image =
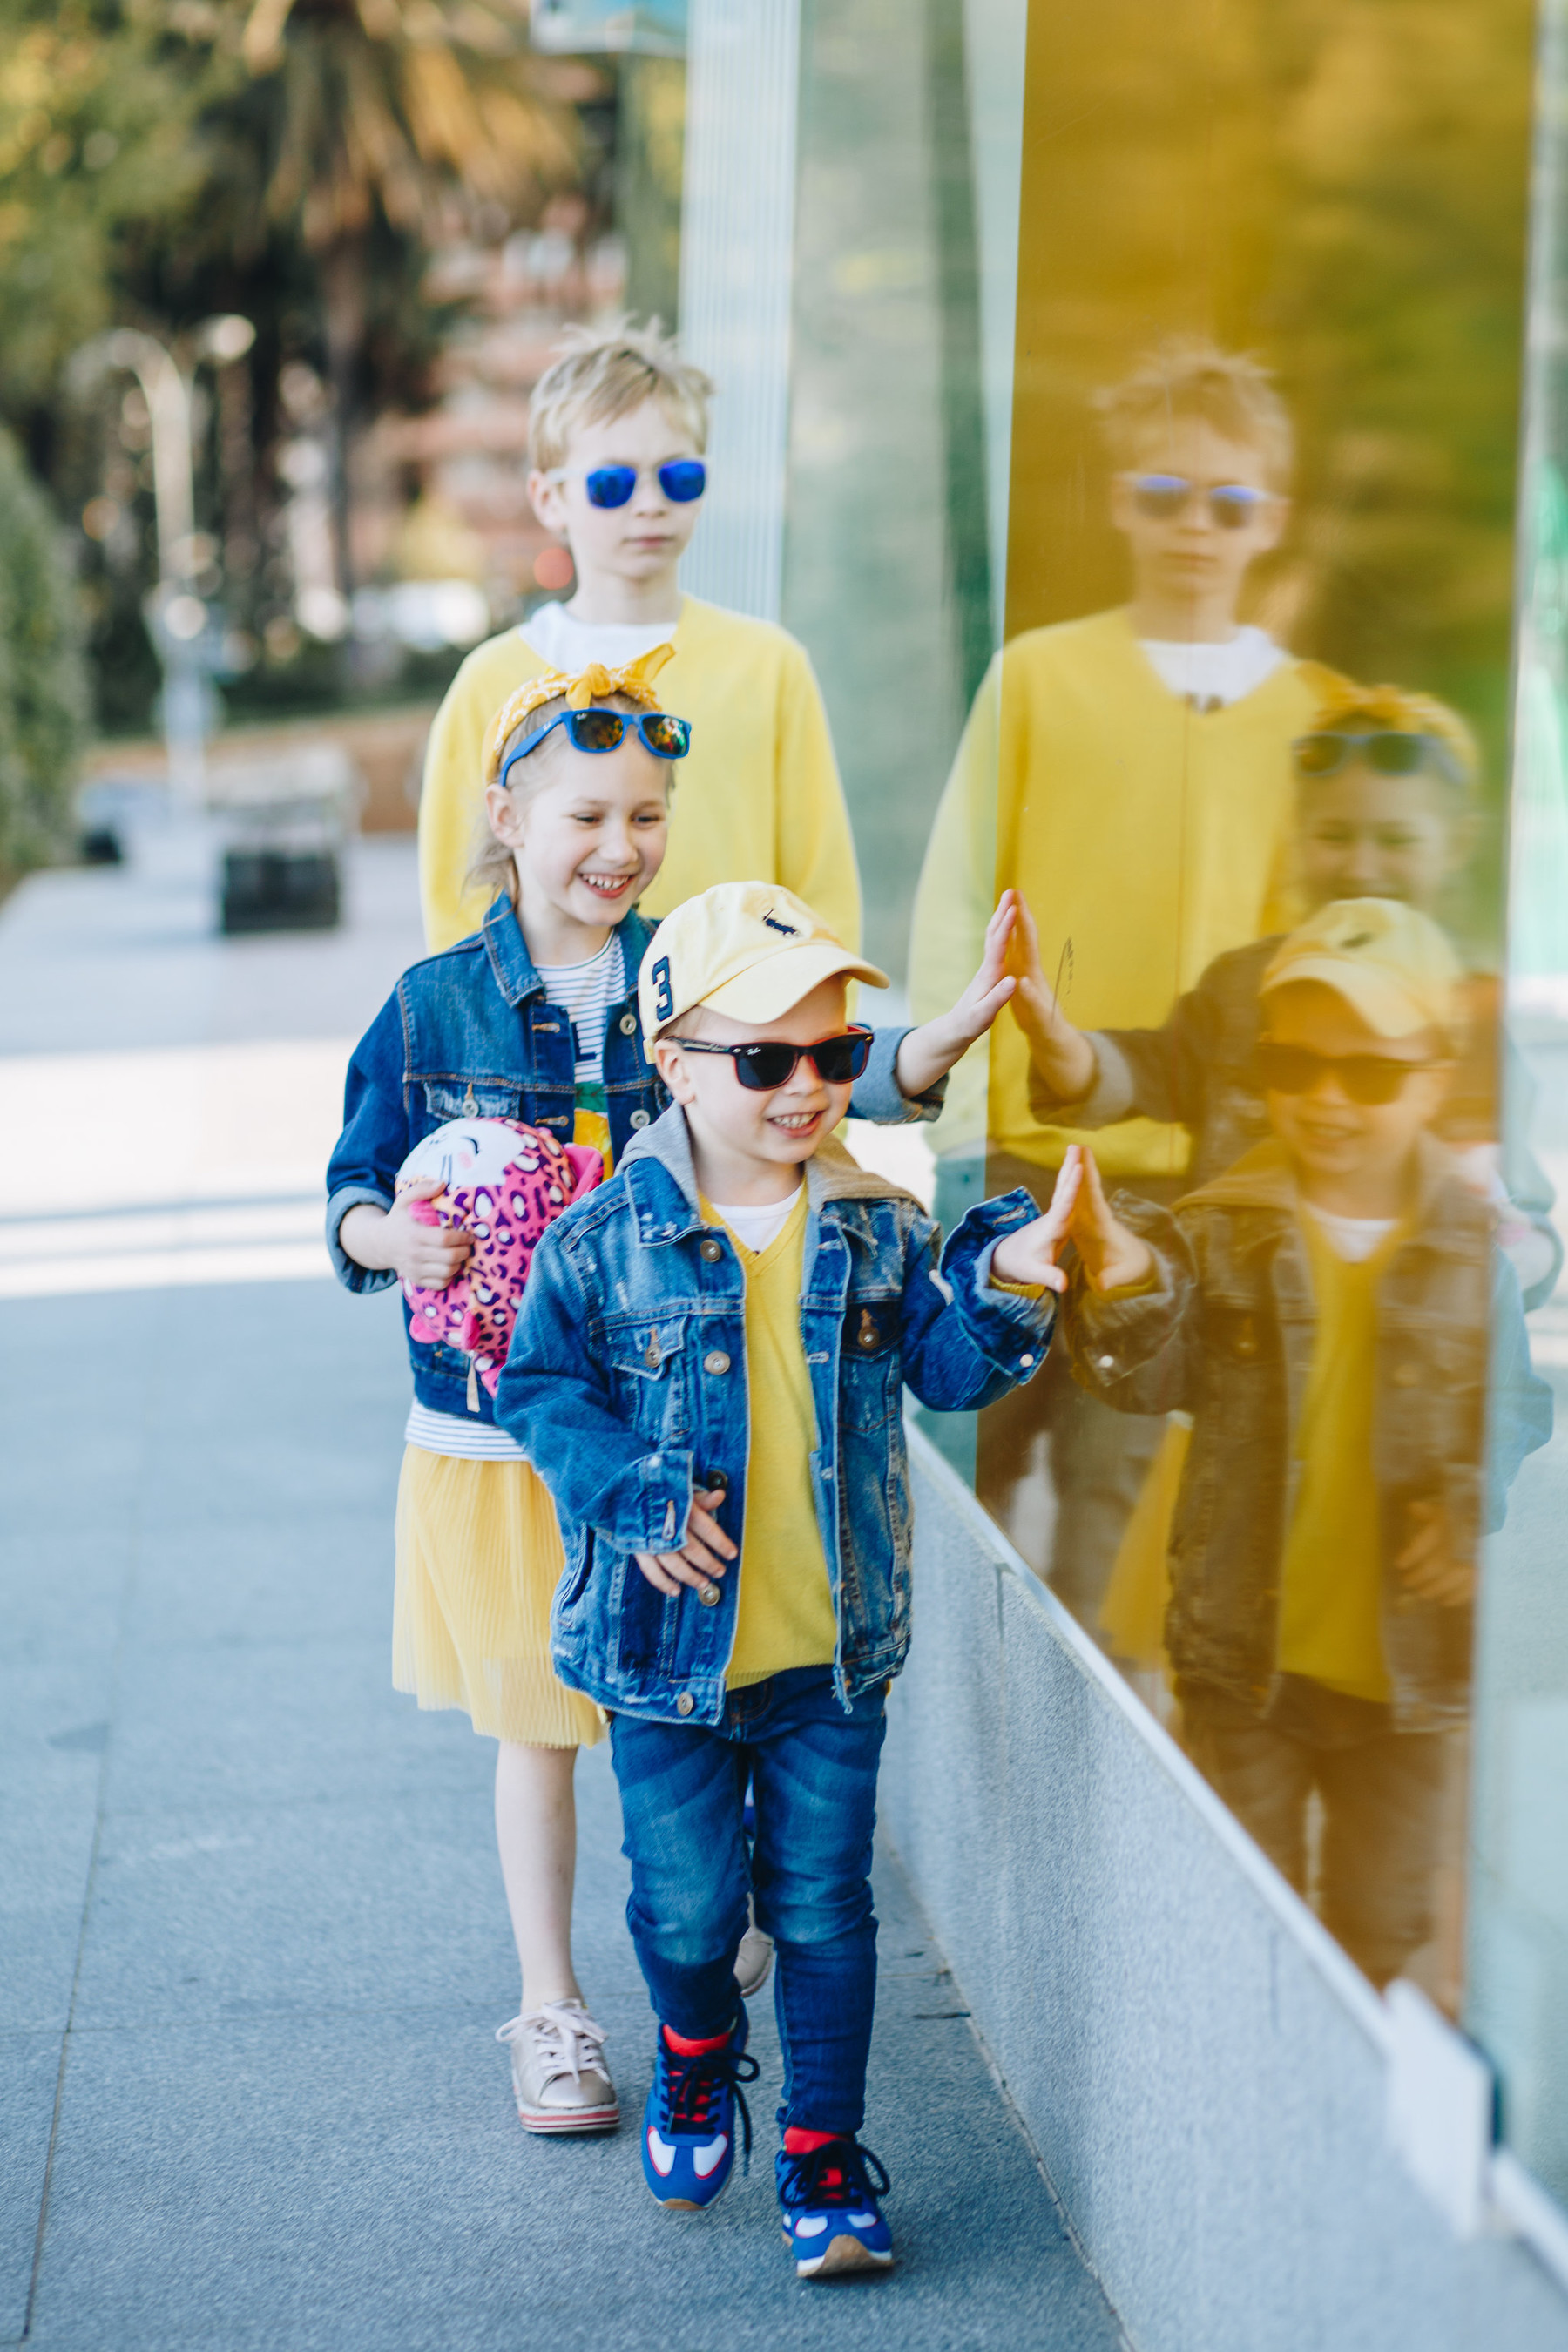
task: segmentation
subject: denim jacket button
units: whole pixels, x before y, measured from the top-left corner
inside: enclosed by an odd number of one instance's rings
[[[626,1013],[622,1015],[618,1025],[622,1035],[632,1036],[637,1032],[637,1019],[634,1013]]]
[[[706,1354],[703,1360],[705,1371],[711,1375],[718,1376],[727,1373],[731,1367],[731,1359],[728,1353],[721,1349],[712,1349]]]
[[[722,1245],[717,1239],[710,1237],[703,1240],[700,1245],[700,1254],[704,1261],[710,1264],[719,1262],[723,1254]]]
[[[642,1129],[650,1124],[650,1114],[645,1109],[639,1108],[631,1113],[629,1124],[634,1129]]]
[[[721,1597],[721,1588],[717,1583],[710,1582],[700,1589],[699,1595],[700,1605],[707,1609],[717,1605]]]
[[[689,1692],[682,1692],[676,1697],[675,1706],[677,1714],[683,1718],[690,1716],[694,1709],[695,1702]]]

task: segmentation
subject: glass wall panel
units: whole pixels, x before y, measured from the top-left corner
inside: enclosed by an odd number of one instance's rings
[[[1376,1984],[1405,1974],[1458,2012],[1464,1986],[1466,1812],[1478,1554],[1547,1432],[1550,1394],[1530,1367],[1524,1312],[1549,1300],[1560,1262],[1548,1159],[1503,1120],[1499,985],[1533,35],[1529,0],[1034,1],[1027,18],[1003,651],[981,680],[931,830],[915,905],[910,982],[917,1013],[940,1010],[973,969],[996,894],[1020,892],[1020,998],[952,1085],[936,1140],[935,1202],[948,1225],[984,1193],[1077,1185],[1061,1333],[1036,1380],[942,1442],[1016,1546],[1168,1722],[1223,1797]]]
[[[1479,1636],[1469,1961],[1465,2021],[1500,2071],[1503,2136],[1560,2198],[1568,2199],[1568,1601],[1563,1529],[1568,1517],[1568,1302],[1563,1287],[1530,1318],[1531,1362],[1554,1391],[1559,1413],[1553,1439],[1522,1465],[1505,1525],[1489,1542]],[[1505,1105],[1514,1160],[1540,1167],[1561,1196],[1568,1187],[1568,246],[1564,246],[1568,59],[1560,0],[1545,16],[1531,300],[1514,792],[1510,817],[1508,969],[1510,1036]]]

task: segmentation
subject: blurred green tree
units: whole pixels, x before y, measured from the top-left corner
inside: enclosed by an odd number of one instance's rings
[[[45,862],[58,852],[69,835],[71,788],[87,730],[89,690],[81,650],[81,618],[55,516],[9,436],[0,432],[0,872],[11,872]]]

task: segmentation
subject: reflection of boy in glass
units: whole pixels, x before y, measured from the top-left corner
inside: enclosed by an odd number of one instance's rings
[[[1361,688],[1343,681],[1327,694],[1296,750],[1298,805],[1295,877],[1308,908],[1360,895],[1406,901],[1431,915],[1468,856],[1477,833],[1475,741],[1462,719],[1435,698],[1390,688]],[[1026,965],[1016,1011],[1031,1040],[1030,1101],[1038,1117],[1091,1129],[1141,1117],[1183,1122],[1194,1139],[1189,1181],[1201,1184],[1264,1135],[1268,1124],[1255,1066],[1263,976],[1281,941],[1278,933],[1217,957],[1160,1026],[1081,1034],[1054,1000],[1026,908],[1021,927]],[[1463,1155],[1468,1174],[1500,1213],[1500,1236],[1518,1273],[1527,1307],[1551,1295],[1563,1257],[1552,1216],[1552,1186],[1521,1139],[1497,1151],[1500,1119],[1491,1048],[1496,1034],[1495,982],[1479,975],[1465,983],[1468,1051],[1448,1088],[1435,1130]]]
[[[1310,1799],[1323,1807],[1317,1895],[1324,1921],[1375,1983],[1386,1982],[1432,1935],[1447,1757],[1445,1731],[1468,1712],[1475,1563],[1479,1533],[1500,1526],[1518,1465],[1551,1431],[1550,1391],[1531,1371],[1516,1277],[1490,1242],[1489,1212],[1430,1135],[1456,1065],[1458,966],[1436,925],[1397,901],[1333,901],[1276,948],[1263,977],[1265,1032],[1257,1051],[1272,1136],[1169,1213],[1121,1194],[1111,1208],[1090,1161],[1072,1230],[1079,1260],[1064,1320],[1077,1377],[1119,1410],[1190,1412],[1194,1423],[1173,1530],[1167,1638],[1190,1753],[1282,1873],[1305,1892]]]
[[[1215,956],[1272,928],[1292,813],[1289,744],[1308,726],[1317,694],[1304,669],[1239,614],[1247,576],[1282,530],[1291,451],[1290,422],[1262,369],[1205,345],[1170,345],[1100,403],[1113,470],[1110,513],[1130,553],[1133,593],[1128,606],[1021,635],[995,660],[977,697],[932,833],[917,898],[910,969],[912,1002],[946,1008],[952,972],[968,980],[997,888],[1017,886],[1035,907],[1052,964],[1071,940],[1073,1017],[1095,1028],[1157,1024]],[[1024,1489],[1037,1440],[1047,1439],[1057,1511],[1049,1573],[1069,1605],[1091,1620],[1159,1431],[1117,1421],[1076,1390],[1060,1361],[982,1423],[978,1486],[1025,1553],[1042,1563],[1041,1505]],[[940,1128],[938,1213],[949,1224],[988,1189],[1024,1181],[1045,1200],[1073,1134],[1070,1124],[1038,1119],[1028,1102],[1028,1048],[1022,1031],[1004,1019],[989,1049],[955,1071]],[[1160,1199],[1181,1192],[1190,1147],[1179,1124],[1130,1118],[1101,1133],[1097,1148],[1108,1171]]]

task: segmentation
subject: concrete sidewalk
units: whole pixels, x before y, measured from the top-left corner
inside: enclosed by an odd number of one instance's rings
[[[647,2079],[652,2024],[625,1930],[616,1793],[603,1748],[583,1759],[579,1943],[586,1991],[606,2025],[628,2125],[614,2139],[531,2140],[517,2127],[495,2027],[515,2008],[514,1966],[489,1818],[492,1751],[458,1716],[423,1716],[388,1687],[391,1528],[406,1380],[395,1302],[350,1299],[326,1280],[255,1280],[9,1299],[0,1306],[0,1406],[6,1433],[0,1682],[0,2342],[83,2352],[199,2347],[643,2347],[708,2352],[788,2343],[1109,2349],[1123,2341],[973,2039],[963,2004],[886,1854],[879,1874],[882,1972],[868,2137],[889,2167],[900,2266],[890,2279],[831,2288],[797,2285],[775,2232],[770,2178],[779,2060],[769,2003],[757,2004],[756,2158],[710,2217],[665,2217],[641,2187],[635,2128]],[[234,993],[221,941],[176,959],[205,1042]],[[25,892],[0,925],[0,969],[25,922],[41,988],[49,959]],[[359,1007],[340,991],[331,1019],[374,1011],[390,935],[376,934]],[[163,1003],[158,1042],[180,1043],[176,1009]],[[267,1034],[247,1003],[233,1026],[250,1039]],[[95,1044],[52,1023],[48,1048]],[[145,968],[125,982],[146,1004],[157,992]]]

